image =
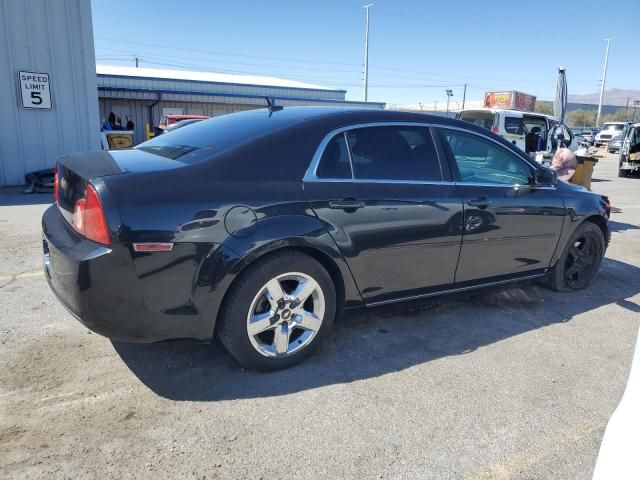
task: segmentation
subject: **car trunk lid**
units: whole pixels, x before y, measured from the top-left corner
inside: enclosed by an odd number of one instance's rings
[[[62,210],[72,214],[77,201],[84,196],[88,183],[96,178],[122,174],[146,172],[171,169],[181,167],[184,163],[137,149],[130,150],[85,152],[69,154],[60,157],[57,162],[58,190],[58,206]]]

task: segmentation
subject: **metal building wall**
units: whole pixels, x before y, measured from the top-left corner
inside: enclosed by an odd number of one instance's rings
[[[96,76],[90,0],[0,0],[0,186],[23,184],[25,172],[53,167],[56,158],[63,153],[95,149],[99,148],[99,125]],[[49,73],[52,102],[52,110],[30,110],[22,108],[18,81],[18,71]]]
[[[174,101],[161,101],[153,107],[153,119],[149,119],[149,107],[155,101],[111,98],[100,98],[99,99],[100,119],[106,119],[111,111],[122,119],[124,125],[128,119],[134,121],[134,143],[138,144],[145,140],[145,124],[148,122],[152,128],[158,125],[163,108],[182,108],[185,114],[193,114],[204,115],[212,117],[235,112],[256,108],[246,105],[223,103],[209,103]]]
[[[110,112],[121,118],[124,126],[129,118],[134,122],[134,143],[140,143],[145,140],[145,124],[149,123],[152,129],[158,124],[164,108],[181,108],[184,114],[191,114],[215,116],[247,110],[265,107],[265,101],[262,96],[252,97],[218,95],[214,94],[207,95],[186,93],[160,93],[144,90],[114,90],[102,88],[99,92],[99,111],[101,119],[107,119]],[[316,105],[375,108],[384,108],[384,103],[372,102],[344,101],[324,99],[292,99],[275,97],[276,103],[282,106],[318,106]],[[152,111],[151,116],[149,112],[150,106]]]
[[[339,100],[345,100],[346,90],[326,89],[296,88],[287,87],[262,85],[247,85],[243,84],[200,81],[126,76],[98,74],[98,87],[108,89],[145,90],[153,91],[170,90],[188,93],[214,93],[243,95],[304,98],[310,99]]]

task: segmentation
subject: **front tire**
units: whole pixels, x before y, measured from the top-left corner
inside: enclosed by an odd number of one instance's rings
[[[297,364],[309,357],[329,334],[334,321],[336,310],[336,298],[335,287],[330,275],[322,265],[312,257],[294,250],[286,250],[269,255],[250,266],[233,284],[225,298],[218,325],[218,336],[229,352],[246,368],[261,371],[272,371],[287,368]]]
[[[585,222],[576,228],[566,245],[561,256],[551,271],[545,285],[552,290],[566,292],[580,290],[588,287],[595,277],[600,267],[605,250],[605,240],[602,231],[595,223]]]

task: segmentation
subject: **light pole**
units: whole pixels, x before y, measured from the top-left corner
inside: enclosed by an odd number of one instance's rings
[[[610,42],[613,38],[605,39],[607,42],[607,46],[606,50],[604,66],[599,99],[598,109],[596,121],[596,127],[599,128],[602,106],[603,98],[605,86],[606,78],[608,63],[608,56],[609,52]]]
[[[463,95],[462,106],[462,110],[464,110],[465,106],[466,95],[467,85],[465,82],[464,87]]]
[[[449,116],[449,107],[450,97],[454,96],[453,95],[453,91],[450,89],[446,89],[447,98],[446,115],[448,118]]]
[[[365,43],[364,50],[365,48],[364,57],[364,101],[366,102],[368,98],[368,49],[369,27],[369,8],[375,4],[369,4],[362,7],[366,10],[365,38]]]

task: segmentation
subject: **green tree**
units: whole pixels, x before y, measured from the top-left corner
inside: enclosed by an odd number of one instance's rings
[[[613,113],[609,113],[601,116],[601,119],[600,123],[602,124],[606,122],[620,122],[631,121],[633,117],[633,108],[626,109],[628,108],[624,107],[618,109]]]
[[[549,115],[553,115],[553,102],[547,101],[536,101],[535,112],[538,113]]]
[[[593,109],[585,110],[587,109],[578,109],[567,112],[565,119],[567,124],[571,127],[585,127],[594,126],[596,121],[597,111]]]

